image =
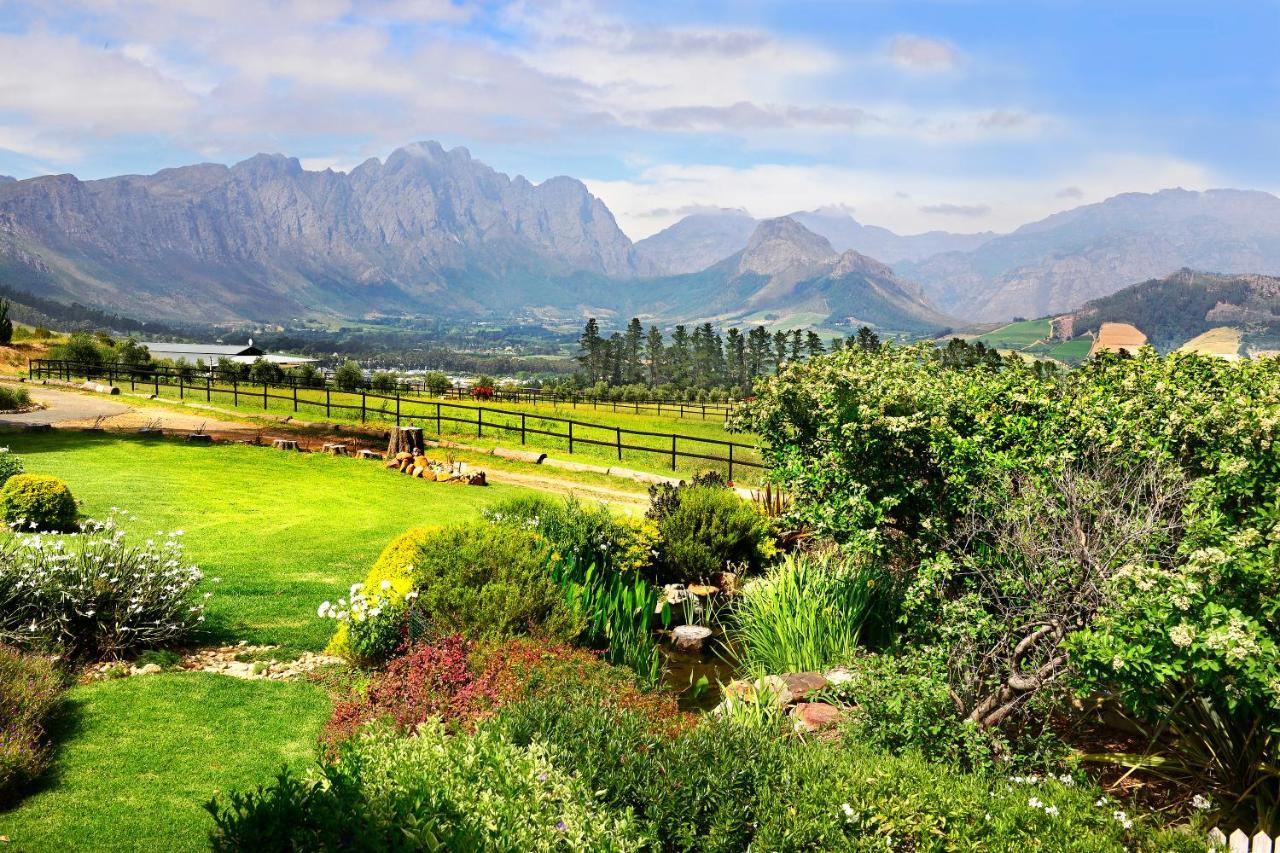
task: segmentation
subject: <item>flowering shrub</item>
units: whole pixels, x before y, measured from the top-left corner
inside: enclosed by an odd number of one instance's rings
[[[48,659],[23,654],[12,648],[0,644],[0,804],[4,803],[20,786],[36,778],[47,764],[47,749],[44,741],[46,720],[58,703],[62,689],[61,680]]]
[[[74,529],[78,512],[73,497],[67,485],[57,478],[34,474],[17,474],[10,477],[0,489],[0,505],[6,522],[13,526],[34,530],[56,532],[66,532]]]
[[[10,452],[9,448],[0,448],[0,486],[3,486],[9,479],[15,475],[23,473],[24,469],[24,464],[22,458],[16,454]]]
[[[664,503],[651,508],[650,518],[656,523],[660,537],[657,579],[661,582],[693,583],[706,580],[716,573],[730,569],[749,572],[758,571],[773,552],[773,539],[769,521],[752,505],[726,489],[710,486],[691,486],[664,496]]]
[[[70,657],[117,658],[132,650],[162,645],[179,639],[204,620],[204,603],[194,598],[194,591],[204,576],[197,567],[183,563],[178,530],[159,543],[149,538],[142,546],[127,545],[125,532],[112,520],[86,523],[79,535],[64,537],[20,533],[0,543],[0,641],[22,646],[50,648]]]
[[[321,618],[332,618],[338,622],[338,627],[326,651],[330,654],[350,657],[358,663],[375,664],[387,659],[402,642],[406,598],[412,594],[411,571],[421,544],[435,531],[434,527],[413,528],[398,536],[387,545],[361,584],[354,585],[349,592],[352,600],[340,599],[336,605],[327,601],[321,604],[318,614]]]

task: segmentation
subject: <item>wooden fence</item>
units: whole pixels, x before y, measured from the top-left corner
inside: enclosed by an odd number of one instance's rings
[[[566,442],[570,455],[578,445],[612,449],[621,462],[624,451],[659,456],[675,471],[681,458],[725,465],[731,481],[736,469],[763,469],[758,447],[744,443],[672,433],[628,429],[541,414],[451,403],[417,396],[377,394],[366,390],[342,391],[329,386],[311,387],[290,383],[244,382],[237,379],[222,380],[206,371],[197,375],[173,368],[132,369],[55,360],[30,360],[28,374],[31,378],[76,379],[105,379],[112,385],[151,388],[158,398],[161,388],[176,388],[180,400],[204,398],[205,402],[230,398],[233,406],[259,402],[266,411],[273,401],[291,406],[295,414],[307,407],[324,412],[329,419],[334,411],[359,413],[360,423],[383,420],[435,428],[436,435],[445,435],[444,424],[474,428],[478,437],[484,437],[486,428],[491,433],[518,434],[523,446],[531,435]]]
[[[1221,829],[1215,828],[1209,833],[1211,841],[1218,845],[1222,845],[1231,853],[1280,853],[1280,840],[1273,839],[1265,833],[1260,831],[1251,837],[1238,828],[1229,835],[1225,834]]]

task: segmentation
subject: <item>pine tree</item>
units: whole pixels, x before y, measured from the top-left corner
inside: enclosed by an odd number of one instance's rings
[[[620,333],[614,332],[607,342],[607,367],[605,375],[610,385],[615,387],[623,384],[624,367],[626,360],[626,343],[624,338]]]
[[[775,372],[781,370],[787,359],[787,347],[788,335],[783,331],[780,330],[775,332],[773,337],[774,357],[774,366]]]
[[[672,344],[669,351],[669,367],[671,381],[681,388],[687,388],[692,382],[692,355],[690,347],[690,339],[685,325],[677,325],[673,333]]]
[[[0,345],[8,345],[12,342],[13,332],[13,324],[10,316],[10,303],[8,299],[0,298]]]
[[[582,369],[588,385],[593,385],[604,378],[604,352],[606,343],[599,333],[598,321],[594,318],[590,318],[585,325],[584,330],[579,340],[580,353],[577,359]]]
[[[645,361],[648,374],[648,385],[652,388],[662,384],[665,377],[665,350],[663,336],[660,330],[655,326],[651,325],[647,334]]]
[[[789,354],[790,361],[797,361],[801,360],[803,349],[803,330],[796,329],[791,332]]]
[[[813,331],[808,331],[806,338],[806,347],[807,353],[810,358],[822,355],[825,351],[823,344],[819,335]]]
[[[643,328],[638,318],[632,318],[626,330],[623,352],[623,373],[624,381],[628,384],[639,384],[644,382],[644,367],[641,356],[644,338]]]
[[[770,337],[766,329],[762,326],[757,326],[748,332],[747,341],[746,368],[749,379],[755,379],[764,375],[767,369],[770,352]]]
[[[857,332],[855,340],[856,346],[864,351],[873,351],[878,349],[880,345],[880,341],[877,335],[872,331],[870,327],[863,325]]]
[[[739,329],[731,328],[726,332],[725,347],[726,381],[733,389],[743,392],[749,387],[747,365],[746,342]]]

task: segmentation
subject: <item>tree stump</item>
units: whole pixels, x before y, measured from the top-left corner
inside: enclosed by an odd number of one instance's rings
[[[711,629],[705,627],[692,625],[682,625],[673,629],[672,634],[675,646],[678,651],[691,652],[700,652],[707,639],[711,637],[712,633]]]
[[[186,436],[186,440],[191,443],[204,444],[212,444],[212,436],[206,433],[193,433]]]
[[[361,459],[380,460],[384,457],[377,452],[366,448],[359,450],[357,456]]]
[[[341,443],[327,443],[323,445],[323,452],[335,456],[345,456],[349,455],[348,450],[348,445]]]
[[[277,438],[273,440],[272,445],[274,449],[296,451],[299,449],[297,440],[293,440]]]
[[[387,458],[392,458],[401,453],[409,453],[411,457],[425,455],[425,443],[422,427],[398,427],[390,432],[390,436],[387,453]]]

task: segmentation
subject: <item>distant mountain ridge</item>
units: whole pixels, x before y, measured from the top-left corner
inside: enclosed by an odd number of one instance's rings
[[[938,306],[949,313],[986,322],[1066,312],[1089,300],[1109,295],[1133,282],[1165,276],[1185,267],[1225,273],[1280,274],[1280,198],[1264,192],[1223,189],[1200,192],[1175,189],[1149,194],[1129,193],[1059,213],[995,238],[970,251],[939,254],[924,261],[899,265],[899,274],[919,281]]]
[[[372,158],[348,173],[306,171],[295,158],[261,154],[230,167],[206,164],[164,170],[154,175],[81,181],[68,174],[0,184],[0,270],[17,285],[87,301],[124,307],[143,298],[152,317],[287,318],[324,311],[356,317],[369,311],[426,310],[484,314],[524,304],[571,304],[592,292],[583,280],[634,277],[651,272],[604,204],[575,179],[560,176],[535,185],[520,177],[510,178],[471,158],[467,150],[426,142],[399,148],[383,162]]]
[[[827,327],[852,330],[863,324],[884,330],[922,334],[933,333],[956,323],[931,305],[919,287],[896,277],[888,266],[851,250],[839,254],[827,239],[806,228],[789,216],[759,222],[742,250],[701,271],[646,281],[634,293],[643,295],[647,309],[667,316],[689,316],[725,323],[751,324],[773,317],[780,321],[803,316]]]
[[[696,272],[743,249],[755,226],[761,222],[742,210],[726,209],[690,214],[667,228],[636,243],[637,250],[657,269],[668,274]],[[836,251],[853,251],[882,260],[892,265],[902,261],[918,261],[942,252],[972,250],[996,236],[993,232],[962,234],[938,231],[902,236],[882,227],[860,224],[845,208],[821,208],[816,210],[792,213],[787,216],[814,233],[827,239]]]

